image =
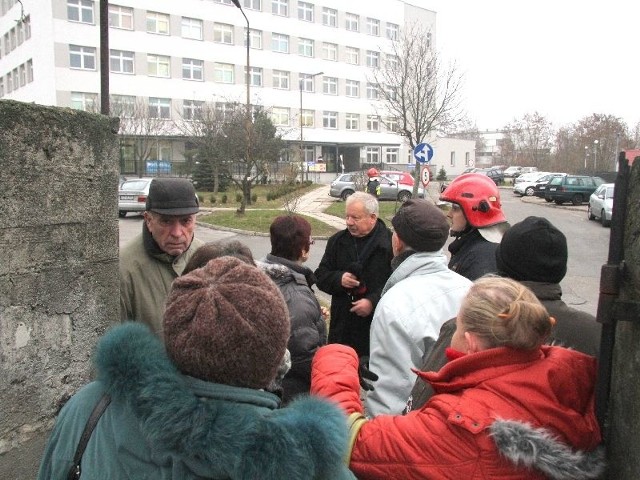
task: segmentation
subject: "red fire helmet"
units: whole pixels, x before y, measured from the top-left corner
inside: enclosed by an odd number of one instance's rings
[[[458,204],[461,208],[468,223],[475,228],[489,227],[507,221],[501,207],[499,190],[494,181],[487,176],[476,173],[468,173],[455,178],[440,195],[440,200]]]

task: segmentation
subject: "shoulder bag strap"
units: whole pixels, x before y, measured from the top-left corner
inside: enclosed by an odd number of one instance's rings
[[[80,479],[81,470],[80,467],[82,456],[94,429],[100,418],[111,401],[109,394],[104,394],[94,408],[87,422],[83,431],[73,460],[73,464],[68,473],[67,480],[75,480]]]

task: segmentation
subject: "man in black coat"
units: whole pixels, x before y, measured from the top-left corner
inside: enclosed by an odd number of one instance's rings
[[[328,240],[325,252],[319,266],[315,272],[318,288],[332,296],[331,307],[331,316],[328,339],[329,343],[340,343],[353,347],[360,356],[369,356],[370,326],[375,308],[380,298],[382,290],[391,273],[391,260],[393,256],[391,242],[392,234],[383,221],[378,218],[378,203],[375,197],[365,192],[356,192],[346,200],[346,229],[335,234]]]
[[[567,242],[564,234],[544,218],[531,216],[513,225],[504,235],[496,250],[495,256],[498,274],[518,281],[530,288],[556,322],[555,326],[547,343],[568,347],[592,356],[598,356],[600,342],[601,326],[591,314],[567,306],[561,299],[562,291],[559,284],[566,274],[568,253]],[[421,371],[438,371],[446,362],[445,349],[450,346],[451,339],[456,329],[455,318],[446,322],[441,328],[439,338],[422,366]],[[433,394],[432,386],[418,378],[413,389],[407,405],[409,410],[420,408]]]

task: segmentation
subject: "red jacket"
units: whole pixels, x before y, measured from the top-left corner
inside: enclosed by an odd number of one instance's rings
[[[358,358],[350,347],[333,344],[320,348],[313,361],[311,393],[331,398],[350,415],[353,445],[349,467],[359,479],[542,479],[554,474],[556,478],[597,478],[604,468],[603,452],[596,448],[602,439],[594,411],[594,392],[596,373],[595,358],[568,349],[544,346],[534,351],[494,348],[453,360],[438,372],[418,372],[419,376],[433,384],[436,394],[423,407],[404,416],[381,415],[370,420],[363,419],[358,376]]]

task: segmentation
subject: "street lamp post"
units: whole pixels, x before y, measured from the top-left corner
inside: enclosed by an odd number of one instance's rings
[[[303,129],[304,125],[303,120],[303,83],[306,78],[313,80],[317,76],[322,74],[325,72],[317,72],[319,73],[312,74],[306,77],[300,77],[299,82],[300,108],[299,122],[300,126],[300,156],[301,162],[303,169],[303,173],[306,173],[306,178],[307,182],[309,178],[308,169],[308,165],[304,165],[306,164],[303,151]]]
[[[588,148],[589,148],[586,144],[584,147],[585,151],[584,162],[584,167],[585,173],[586,175],[587,164],[588,152]]]
[[[616,133],[616,146],[614,154],[614,166],[613,171],[617,172],[618,170],[618,164],[617,160],[619,153],[619,148],[620,132]]]
[[[596,172],[597,168],[597,149],[599,141],[598,139],[595,139],[593,143],[594,143],[594,173]]]

